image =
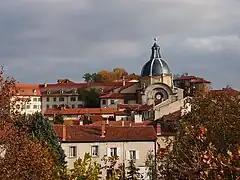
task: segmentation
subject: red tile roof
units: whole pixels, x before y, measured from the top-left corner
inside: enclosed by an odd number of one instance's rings
[[[180,81],[189,80],[193,83],[211,83],[211,82],[206,80],[203,78],[198,77],[194,76],[182,76],[182,77],[174,79],[174,81]]]
[[[99,98],[102,99],[136,99],[136,94],[134,93],[111,93],[109,94],[100,96]]]
[[[136,123],[131,121],[108,121],[108,125],[106,122],[106,126],[122,127],[124,122],[124,127],[138,127],[152,125],[152,122],[154,121],[144,121],[140,123]],[[97,121],[89,125],[92,126],[97,126],[101,127],[101,123],[102,123],[101,121]]]
[[[40,96],[41,94],[40,89],[40,85],[38,84],[16,84],[17,95],[22,96]]]
[[[105,132],[105,137],[101,137],[101,127],[85,125],[66,125],[66,138],[65,136],[66,142],[104,142],[125,141],[156,141],[157,138],[156,133],[153,127],[152,126],[136,127],[120,127],[106,126]],[[59,138],[63,138],[63,125],[54,125],[54,129],[56,133]]]
[[[44,114],[45,115],[52,115],[56,114],[69,115],[76,115],[93,114],[115,114],[113,113],[117,110],[114,108],[80,108],[64,109],[54,109],[50,108],[52,109],[47,109]]]
[[[240,91],[230,88],[222,88],[224,89],[216,90],[210,90],[210,94],[215,95],[227,94],[232,95],[239,95],[240,93]]]
[[[117,107],[118,110],[123,109],[129,109],[135,111],[133,110],[138,111],[136,110],[141,111],[147,111],[152,109],[153,107],[153,105],[147,105],[133,104],[118,104]]]

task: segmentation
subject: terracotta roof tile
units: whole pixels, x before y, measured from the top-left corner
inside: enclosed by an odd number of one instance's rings
[[[115,114],[113,113],[117,110],[114,108],[80,108],[64,109],[54,109],[50,108],[52,109],[47,109],[44,114],[45,115],[52,115],[56,114],[69,115],[76,115],[93,114]]]
[[[222,88],[224,89],[214,90],[210,90],[210,94],[215,95],[227,94],[232,95],[239,95],[240,93],[240,91],[230,88]]]
[[[80,126],[74,125],[67,125],[66,128],[66,141],[69,142],[102,142],[123,141],[155,141],[157,138],[156,133],[153,127],[152,126],[138,127],[120,127],[106,126],[105,132],[105,137],[101,137],[101,127],[85,125]],[[54,124],[54,128],[56,133],[59,138],[63,138],[63,126],[59,125],[55,126]]]
[[[123,109],[127,109],[131,110],[135,111],[133,110],[138,111],[147,111],[152,109],[153,107],[153,105],[147,105],[133,104],[118,104],[117,107],[118,110]]]
[[[41,96],[40,87],[40,85],[38,84],[16,84],[17,95],[22,96]]]
[[[102,99],[136,99],[136,94],[134,93],[111,93],[109,94],[100,96],[99,98]]]
[[[124,121],[124,127],[140,127],[145,126],[152,125],[152,122],[154,121],[144,121],[140,123],[136,123],[131,121]],[[107,126],[122,127],[123,125],[123,121],[108,121],[108,123],[106,123],[106,127]],[[101,123],[102,123],[101,121],[97,121],[89,125],[92,126],[96,126],[101,127]]]

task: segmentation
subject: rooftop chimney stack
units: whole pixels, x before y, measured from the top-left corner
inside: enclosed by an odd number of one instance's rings
[[[123,76],[123,86],[125,86],[126,85],[125,76]]]
[[[157,135],[161,135],[161,124],[158,123],[157,126]]]
[[[66,141],[67,133],[66,125],[62,125],[62,141]]]
[[[105,137],[106,129],[105,122],[106,121],[102,120],[101,127],[101,137]]]
[[[122,127],[124,127],[124,120],[122,120]]]

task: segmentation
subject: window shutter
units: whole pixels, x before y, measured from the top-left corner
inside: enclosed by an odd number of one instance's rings
[[[120,157],[120,148],[117,148],[117,156]]]
[[[130,160],[130,152],[128,151],[126,151],[126,160]]]
[[[111,149],[109,148],[107,148],[107,156],[109,156],[110,158],[111,154]]]
[[[139,159],[139,151],[136,151],[136,159]]]

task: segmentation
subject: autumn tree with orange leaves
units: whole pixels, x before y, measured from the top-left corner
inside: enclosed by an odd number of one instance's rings
[[[28,118],[24,118],[19,112],[15,105],[21,103],[21,99],[16,98],[17,92],[15,85],[15,80],[11,78],[4,78],[3,69],[0,72],[0,144],[0,179],[7,180],[29,180],[33,180],[60,179],[56,170],[56,162],[55,157],[52,151],[47,142],[41,139],[35,138],[29,133],[28,124],[29,126]]]
[[[166,147],[173,147],[162,150],[165,152],[158,152],[158,155],[156,159],[156,171],[154,179],[202,179],[210,179],[214,180],[219,179],[230,179],[234,180],[240,178],[240,97],[227,94],[223,94],[221,95],[209,95],[206,97],[197,97],[192,100],[191,112],[182,117],[182,119],[176,125],[178,131],[175,140],[172,144]]]
[[[139,80],[140,76],[135,74],[134,73],[130,74],[123,68],[114,68],[112,71],[102,70],[96,73],[85,73],[83,77],[86,82],[106,82],[119,81],[123,80],[123,77],[126,80]]]

